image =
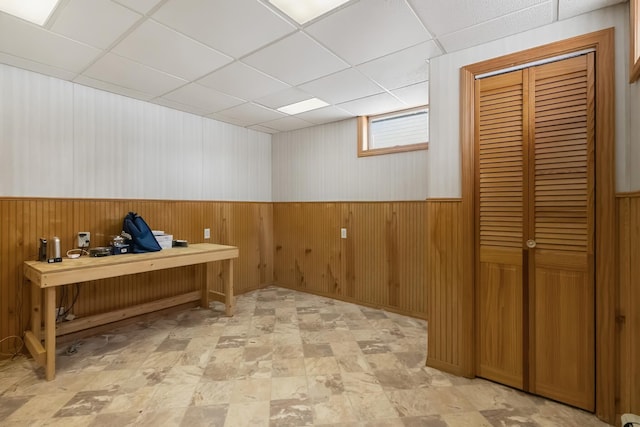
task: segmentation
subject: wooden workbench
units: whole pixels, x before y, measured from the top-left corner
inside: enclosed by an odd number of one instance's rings
[[[32,283],[31,328],[25,332],[25,345],[38,364],[45,367],[46,380],[52,380],[55,376],[55,358],[56,336],[61,334],[56,329],[56,287],[76,283],[185,266],[202,264],[202,286],[201,290],[164,300],[164,305],[175,305],[200,299],[202,307],[208,308],[210,298],[224,302],[226,315],[233,316],[234,309],[233,286],[233,259],[238,257],[239,251],[237,247],[205,243],[168,249],[157,252],[100,257],[91,257],[85,256],[75,259],[65,259],[60,263],[49,263],[37,261],[25,261],[24,266],[24,276]],[[152,304],[133,310],[122,310],[74,320],[60,325],[65,327],[67,333],[107,323],[162,308],[163,304]],[[224,293],[214,292],[212,288],[212,274],[205,265],[216,261],[224,261],[223,271]],[[41,330],[44,315],[44,331]]]

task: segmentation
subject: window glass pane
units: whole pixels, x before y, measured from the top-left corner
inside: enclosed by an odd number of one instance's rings
[[[428,108],[393,116],[371,119],[369,132],[370,138],[369,145],[369,149],[387,148],[391,147],[424,143],[428,142]]]

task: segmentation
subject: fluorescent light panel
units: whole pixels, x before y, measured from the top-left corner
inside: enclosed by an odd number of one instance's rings
[[[20,18],[34,23],[38,25],[43,26],[56,6],[59,0],[0,0],[0,11],[2,11]]]
[[[269,0],[272,4],[301,25],[314,19],[332,10],[345,3],[350,0]]]
[[[329,104],[317,98],[312,98],[307,100],[288,105],[278,108],[278,111],[291,115],[299,114],[304,112],[309,111],[329,105]]]

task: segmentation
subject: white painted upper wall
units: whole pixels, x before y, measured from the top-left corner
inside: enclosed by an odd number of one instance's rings
[[[640,152],[640,121],[628,119],[640,115],[640,83],[629,86],[628,82],[628,4],[624,3],[496,41],[432,59],[430,65],[430,87],[428,96],[430,105],[430,139],[428,151],[359,158],[356,153],[356,122],[352,120],[274,135],[272,143],[273,155],[273,195],[275,201],[412,200],[430,198],[461,198],[461,165],[459,131],[459,70],[463,66],[576,36],[615,26],[616,112],[616,183],[618,192],[640,189]]]
[[[188,200],[271,201],[271,135],[72,83],[5,65],[0,66],[0,196],[35,197],[124,198]]]
[[[628,83],[628,3],[618,5],[596,11],[479,46],[432,59],[430,65],[430,144],[427,162],[427,193],[429,198],[461,197],[461,160],[459,134],[459,103],[460,68],[470,64],[611,27],[615,27],[615,66],[616,84],[615,95],[616,121],[615,125],[616,139],[616,191],[627,191],[640,188],[640,172],[632,171],[635,165],[640,165],[639,125],[634,123],[631,129],[634,141],[629,140],[630,117],[637,117],[640,110],[640,92],[636,87],[632,92]],[[630,109],[628,105],[628,97],[632,99]]]
[[[373,201],[422,200],[426,198],[427,181],[426,160],[428,151],[419,151],[357,158],[357,127],[356,118],[328,124],[274,135],[272,140],[273,176],[273,196],[275,202],[298,201]]]
[[[355,119],[279,134],[273,136],[30,72],[0,64],[0,196],[37,197],[138,198],[188,200],[304,201],[367,201],[422,200],[426,198],[460,197],[459,96],[459,68],[465,65],[610,27],[616,28],[616,185],[619,192],[640,190],[640,120],[630,120],[640,116],[640,83],[628,85],[628,4],[624,3],[470,49],[434,58],[430,65],[430,112],[430,150],[364,158],[357,158]]]

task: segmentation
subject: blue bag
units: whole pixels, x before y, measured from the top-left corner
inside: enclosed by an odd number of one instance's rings
[[[129,212],[123,222],[123,232],[130,236],[131,253],[140,253],[160,251],[162,249],[159,244],[156,238],[153,234],[150,228],[141,216],[134,212]]]

